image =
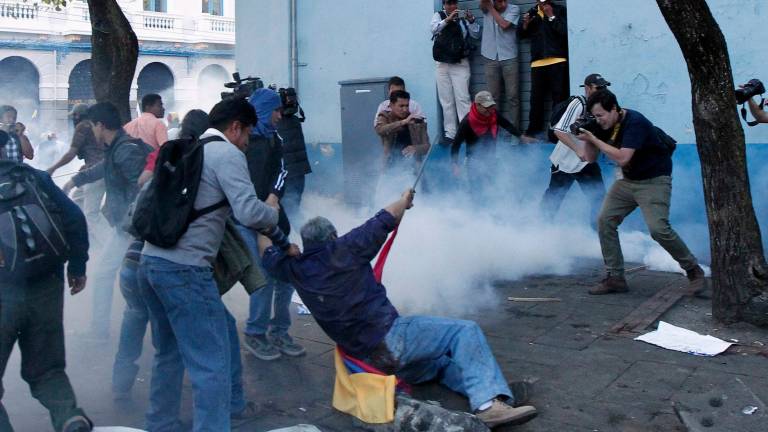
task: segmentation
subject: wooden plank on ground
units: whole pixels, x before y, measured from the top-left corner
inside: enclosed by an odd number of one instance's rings
[[[645,329],[679,301],[687,293],[681,285],[680,281],[675,280],[667,284],[653,296],[640,305],[627,316],[612,327],[610,331],[614,333],[630,333],[635,334],[642,333]]]

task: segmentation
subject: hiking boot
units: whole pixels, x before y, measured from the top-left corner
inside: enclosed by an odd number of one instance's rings
[[[487,425],[490,429],[503,424],[516,425],[524,423],[534,418],[538,414],[534,406],[523,406],[515,408],[502,402],[498,399],[494,399],[491,407],[485,410],[476,413],[477,418]]]
[[[595,287],[587,292],[591,295],[602,295],[616,293],[623,293],[628,291],[628,287],[625,277],[611,276],[609,275],[601,281],[599,285]]]
[[[257,358],[266,361],[275,360],[281,357],[280,350],[276,347],[267,339],[266,335],[246,335],[244,341],[244,345],[247,350]]]
[[[264,414],[257,404],[251,401],[247,401],[244,409],[237,413],[230,414],[230,420],[232,428],[236,428],[250,421],[255,419]]]
[[[67,420],[64,424],[62,428],[62,432],[91,432],[93,428],[92,424],[86,417],[78,415]]]
[[[306,351],[304,347],[294,342],[291,336],[286,333],[275,336],[271,335],[269,339],[272,343],[281,353],[291,357],[296,357],[304,355]]]
[[[689,285],[688,294],[694,296],[702,294],[706,288],[706,283],[705,274],[702,268],[698,265],[691,269],[686,271],[686,275],[689,281]]]

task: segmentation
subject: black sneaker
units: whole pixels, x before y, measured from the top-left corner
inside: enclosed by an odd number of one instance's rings
[[[272,343],[281,353],[291,357],[298,357],[303,355],[307,352],[304,347],[294,341],[292,337],[286,333],[276,335],[270,335],[269,339]]]
[[[452,146],[454,142],[454,138],[449,138],[451,137],[444,136],[441,141],[440,144],[443,146],[448,147]]]
[[[244,342],[244,347],[252,354],[259,359],[267,361],[275,360],[281,357],[281,352],[275,345],[270,342],[266,335],[245,335]]]
[[[78,415],[67,420],[64,424],[62,428],[62,432],[92,432],[93,426],[89,419],[84,416]]]

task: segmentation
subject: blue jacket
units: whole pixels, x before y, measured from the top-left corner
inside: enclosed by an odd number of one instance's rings
[[[326,334],[352,356],[364,359],[381,343],[399,314],[387,297],[385,287],[376,281],[370,262],[377,254],[396,224],[395,218],[385,210],[381,210],[372,218],[362,225],[336,240],[314,247],[307,248],[300,257],[290,257],[276,247],[269,248],[264,252],[263,263],[265,270],[277,278],[291,283]]]

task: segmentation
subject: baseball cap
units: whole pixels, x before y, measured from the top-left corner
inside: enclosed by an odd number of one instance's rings
[[[474,102],[486,108],[496,105],[496,103],[493,98],[489,91],[480,91],[475,95]]]
[[[68,117],[72,117],[77,114],[78,115],[82,115],[86,113],[88,111],[89,107],[87,104],[83,103],[76,103],[72,108],[68,114]]]
[[[599,87],[606,87],[612,84],[606,80],[599,74],[594,73],[587,76],[584,81],[584,85],[580,85],[580,87],[584,87],[588,85],[595,85]]]

